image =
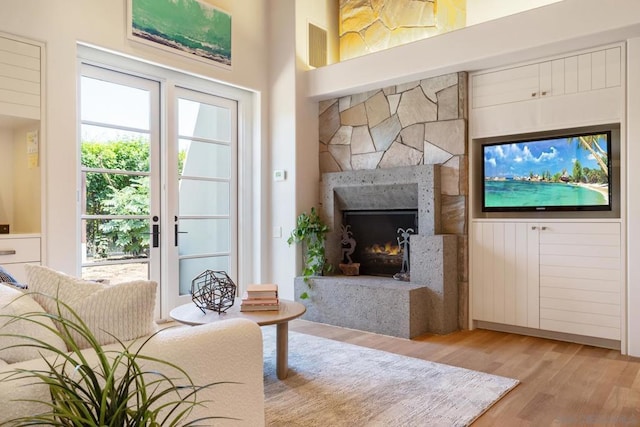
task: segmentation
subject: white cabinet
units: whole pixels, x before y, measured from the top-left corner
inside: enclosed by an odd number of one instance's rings
[[[540,233],[539,257],[540,271],[540,329],[617,340],[621,340],[621,328],[622,310],[621,306],[622,268],[622,253],[620,227],[620,223],[551,223],[542,225]]]
[[[477,320],[614,340],[621,340],[622,308],[621,304],[622,268],[622,255],[620,223],[586,222],[551,222],[477,221],[472,224],[471,244],[472,256],[471,274],[473,311],[473,319]]]
[[[13,235],[0,235],[0,265],[12,274],[16,279],[22,283],[26,283],[26,273],[24,269],[24,265],[30,263],[40,263],[41,258],[40,249],[40,237],[36,235],[25,235],[15,234]]]
[[[521,101],[526,101],[537,96],[540,89],[539,64],[534,64],[504,70],[475,75],[472,76],[473,97],[472,98],[472,109],[480,108],[495,105]]]
[[[40,120],[41,88],[41,45],[0,35],[0,116],[18,117],[36,120]]]
[[[471,106],[470,113],[471,137],[476,138],[594,124],[621,121],[624,111],[623,74],[623,46],[604,48],[546,60],[537,63],[472,73],[470,78]]]
[[[549,97],[613,87],[621,86],[621,47],[614,47],[608,49],[571,56],[543,62],[473,75],[472,80],[473,93],[472,104],[472,109],[513,102],[533,100],[544,97]]]
[[[477,222],[472,225],[470,244],[473,257],[471,272],[473,311],[473,319],[478,320],[534,328],[539,328],[539,285],[538,244],[539,234],[530,224],[513,222]]]

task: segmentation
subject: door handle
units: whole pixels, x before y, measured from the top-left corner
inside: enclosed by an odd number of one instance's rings
[[[188,232],[180,231],[178,231],[178,224],[175,224],[174,227],[174,246],[178,247],[178,234],[188,234]]]
[[[155,248],[159,247],[159,226],[158,224],[154,224],[152,227],[152,246]]]

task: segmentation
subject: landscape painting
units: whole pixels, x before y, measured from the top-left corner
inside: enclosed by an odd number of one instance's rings
[[[131,39],[199,60],[212,61],[217,65],[231,68],[231,15],[202,0],[128,0],[129,6],[128,34]]]
[[[610,197],[611,185],[609,156],[610,144],[610,134],[579,134],[566,137],[526,141],[509,142],[483,146],[483,210],[527,210],[568,209],[595,210],[610,209],[611,204]]]

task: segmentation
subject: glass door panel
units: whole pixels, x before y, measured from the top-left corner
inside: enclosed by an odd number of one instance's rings
[[[200,216],[221,215],[228,217],[230,209],[229,200],[230,195],[229,182],[218,182],[190,177],[181,179],[180,184],[180,209],[181,215],[193,215]],[[197,197],[198,194],[204,197]]]
[[[232,279],[236,279],[236,253],[237,227],[235,219],[236,213],[236,172],[237,112],[236,102],[179,87],[176,91],[177,107],[177,133],[175,137],[177,148],[176,182],[175,190],[178,207],[176,221],[177,269],[174,274],[176,284],[172,300],[174,306],[190,300],[191,281],[205,270],[221,270],[227,272]]]
[[[231,164],[227,163],[231,156],[231,149],[230,145],[220,144],[215,144],[193,140],[181,139],[179,142],[179,151],[184,158],[183,161],[187,158],[187,154],[190,156],[201,155],[208,160],[205,162],[190,162],[187,170],[180,168],[181,173],[188,175],[211,178],[230,178],[231,174]]]
[[[151,106],[150,102],[151,94],[149,88],[140,88],[132,86],[126,82],[121,83],[103,74],[107,70],[85,65],[84,70],[94,70],[98,73],[83,73],[81,80],[81,118],[83,123],[92,122],[113,126],[117,128],[128,128],[145,130],[149,131],[151,123]],[[121,74],[122,77],[137,79],[132,76]],[[146,84],[149,80],[140,79]]]
[[[206,257],[188,258],[182,257],[179,262],[179,280],[180,286],[179,293],[183,298],[187,297],[186,302],[190,301],[190,293],[192,280],[205,270],[222,271],[227,271],[230,261],[229,256],[213,256],[211,257]],[[236,280],[232,277],[234,281]]]
[[[207,141],[216,141],[230,144],[232,141],[232,122],[235,112],[230,109],[230,105],[218,105],[206,104],[207,100],[203,100],[204,102],[194,99],[190,99],[185,96],[178,99],[179,119],[179,136],[183,137],[202,138]],[[201,99],[204,94],[192,91],[191,96],[195,96]],[[217,98],[218,100],[229,101],[221,98]],[[215,102],[214,97],[210,101]]]
[[[82,278],[118,282],[140,279],[160,281],[159,248],[153,234],[159,223],[159,127],[159,83],[145,79],[89,65],[83,64],[80,82],[80,126],[81,198]]]

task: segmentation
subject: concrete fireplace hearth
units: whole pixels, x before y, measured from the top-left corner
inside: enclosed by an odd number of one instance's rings
[[[419,165],[406,167],[326,173],[322,177],[320,214],[331,229],[326,242],[326,255],[335,272],[342,261],[341,230],[343,211],[418,209],[418,233],[410,236],[410,282],[398,281],[388,277],[366,276],[324,276],[310,279],[310,299],[301,301],[308,307],[304,319],[405,338],[411,338],[426,333],[446,334],[458,329],[457,240],[455,235],[440,234],[440,165]],[[295,278],[295,295],[300,295],[308,287],[301,278]]]

